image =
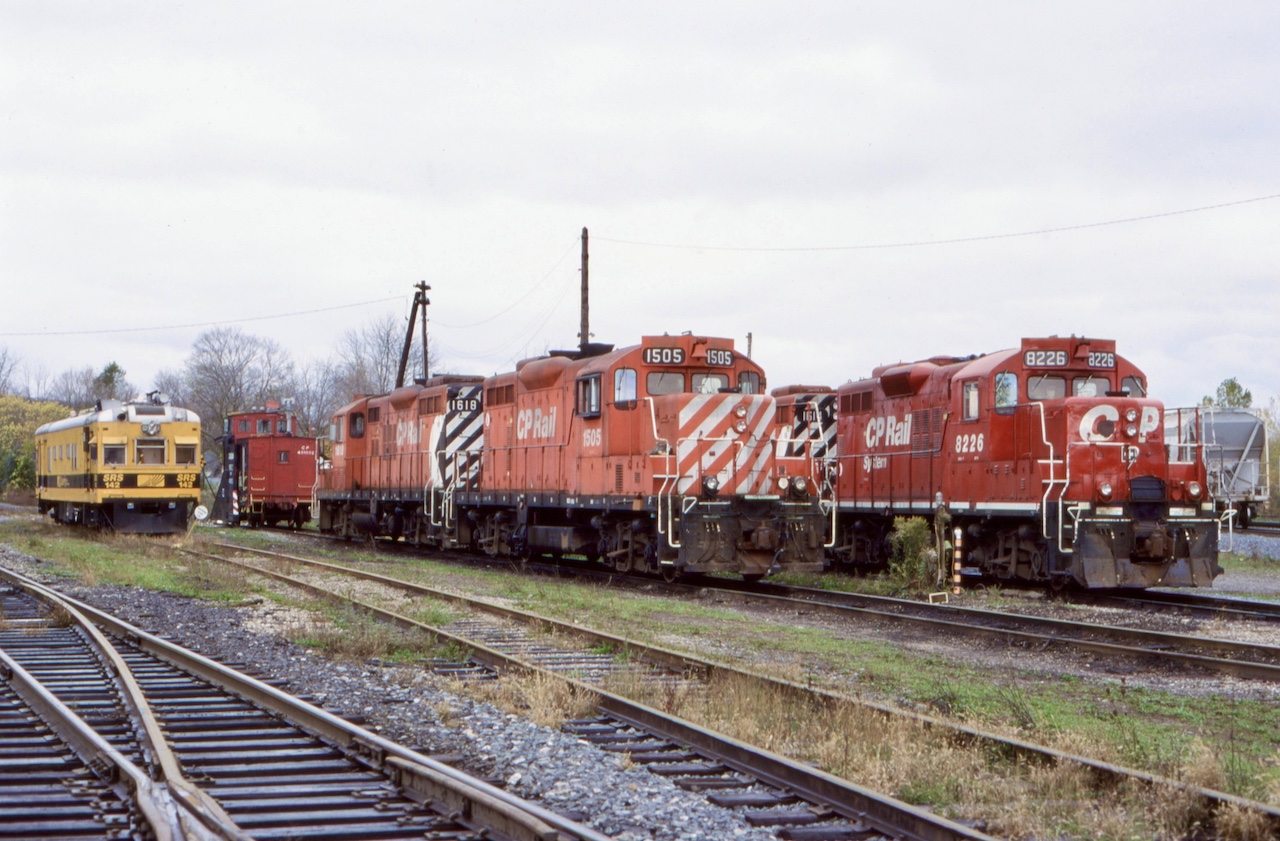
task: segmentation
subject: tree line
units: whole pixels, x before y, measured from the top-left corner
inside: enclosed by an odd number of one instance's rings
[[[180,368],[159,371],[151,388],[144,391],[127,378],[127,372],[113,360],[51,374],[37,360],[24,360],[7,347],[0,344],[0,492],[31,489],[35,483],[33,431],[41,425],[95,405],[100,400],[130,401],[153,391],[164,393],[173,404],[194,410],[202,419],[203,449],[216,452],[225,417],[234,412],[265,406],[269,400],[287,407],[298,416],[302,427],[317,435],[325,435],[331,414],[358,394],[380,394],[393,388],[404,343],[405,319],[389,314],[340,335],[329,358],[301,363],[277,342],[234,327],[216,327],[198,335]],[[407,377],[421,376],[422,354],[420,337],[414,337]],[[429,367],[435,372],[439,363],[432,347]]]

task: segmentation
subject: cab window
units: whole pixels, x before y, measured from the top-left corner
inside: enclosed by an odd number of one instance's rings
[[[126,446],[122,445],[104,445],[102,449],[104,465],[123,465],[125,461]]]
[[[713,394],[729,387],[729,379],[726,374],[716,373],[694,373],[692,377],[692,389],[695,393],[708,394]]]
[[[1098,377],[1078,377],[1073,382],[1073,396],[1082,397],[1099,397],[1105,395],[1110,388],[1110,383],[1106,378]]]
[[[646,382],[647,392],[651,395],[660,395],[680,393],[685,390],[685,381],[684,374],[679,372],[651,372],[647,375]]]
[[[634,402],[637,398],[637,378],[635,369],[621,368],[615,371],[614,402]]]
[[[586,377],[577,380],[576,395],[576,412],[578,416],[587,417],[598,417],[601,412],[601,375],[598,374]]]
[[[978,418],[979,408],[979,387],[977,381],[967,382],[962,384],[962,420],[972,420]]]
[[[165,439],[144,439],[140,438],[135,440],[135,463],[141,465],[145,464],[156,465],[163,465],[165,461]]]
[[[761,390],[760,377],[758,372],[750,371],[744,371],[739,374],[738,381],[739,392],[743,394],[760,394]]]
[[[1145,386],[1141,378],[1130,376],[1124,378],[1122,382],[1122,390],[1128,392],[1129,396],[1136,397],[1147,397]]]
[[[359,412],[355,412],[350,414],[350,436],[354,439],[363,438],[365,430],[365,421],[364,414]]]
[[[333,418],[331,425],[331,437],[334,442],[342,442],[343,440],[342,434],[343,430],[343,419],[340,415]]]
[[[189,444],[179,444],[175,446],[175,462],[179,465],[190,466],[196,464],[196,446]]]
[[[1018,380],[1016,374],[1009,372],[997,373],[994,380],[994,400],[996,411],[1003,414],[1009,413],[1018,402]]]
[[[1066,396],[1066,379],[1060,376],[1041,375],[1030,377],[1027,384],[1027,395],[1030,400],[1037,401],[1061,399]]]

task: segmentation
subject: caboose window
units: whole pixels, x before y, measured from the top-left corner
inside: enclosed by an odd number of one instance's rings
[[[178,465],[191,466],[196,464],[196,446],[192,444],[177,444],[175,447],[175,463]]]
[[[577,380],[577,387],[576,412],[578,416],[589,417],[599,416],[601,411],[601,375],[597,374]]]
[[[683,373],[675,372],[651,372],[647,375],[646,382],[647,391],[651,395],[660,395],[680,393],[685,390],[685,379]]]
[[[962,420],[973,420],[978,417],[979,409],[979,387],[977,382],[967,382],[962,384]]]
[[[278,451],[278,463],[284,464],[289,462],[289,455],[288,451]]]
[[[1127,391],[1130,396],[1141,397],[1147,396],[1145,386],[1143,382],[1140,378],[1131,376],[1123,378],[1122,385],[1122,390]]]
[[[739,374],[738,385],[740,393],[745,394],[761,394],[760,376],[758,372],[750,371],[746,371]]]
[[[266,419],[259,419],[257,422],[257,434],[271,434],[271,429],[270,420]]]
[[[277,434],[286,434],[288,430],[287,418],[281,417],[277,422]]]
[[[354,439],[363,438],[365,430],[365,419],[363,413],[355,412],[350,415],[350,436]]]
[[[1111,389],[1110,383],[1106,378],[1098,377],[1078,377],[1073,382],[1073,395],[1079,397],[1094,397],[1101,396]]]
[[[247,419],[242,419],[238,421],[238,431],[241,433],[249,433],[251,430],[251,421]]]
[[[135,464],[144,464],[163,465],[165,461],[165,439],[143,439],[135,440]]]
[[[1002,413],[1009,413],[1018,402],[1018,380],[1016,374],[1009,372],[997,373],[994,380],[994,399],[996,411]]]
[[[1034,401],[1053,400],[1065,398],[1066,392],[1066,382],[1064,377],[1045,375],[1047,376],[1033,376],[1028,380],[1027,389],[1028,398]]]
[[[620,368],[615,371],[614,402],[634,402],[637,398],[637,375],[635,369]]]

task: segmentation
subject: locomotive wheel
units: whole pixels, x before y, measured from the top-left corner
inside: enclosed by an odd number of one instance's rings
[[[618,555],[613,558],[612,565],[615,571],[625,574],[630,573],[634,568],[632,556],[628,553],[624,553]]]
[[[757,573],[755,574],[747,574],[742,574],[742,578],[745,583],[752,584],[756,583],[764,579],[766,575]]]
[[[679,582],[683,576],[683,572],[673,565],[664,565],[660,567],[662,580],[672,584]]]

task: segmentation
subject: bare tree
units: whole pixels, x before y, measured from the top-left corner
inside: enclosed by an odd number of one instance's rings
[[[248,334],[238,328],[224,327],[206,331],[198,336],[184,367],[187,406],[201,415],[206,448],[221,434],[224,419],[231,413],[264,405],[267,400],[279,400],[289,390],[294,374],[294,365],[287,352],[273,341]]]
[[[29,360],[23,360],[14,379],[20,378],[20,383],[15,383],[15,389],[19,395],[32,400],[46,399],[52,386],[54,378],[46,364],[38,360]]]
[[[11,394],[17,386],[16,375],[21,359],[17,353],[5,345],[0,345],[0,394]]]
[[[360,328],[347,331],[339,338],[337,350],[337,378],[339,388],[347,398],[359,394],[372,394],[385,393],[393,388],[401,357],[408,324],[405,318],[389,314]],[[414,334],[405,381],[410,382],[422,376],[421,334]],[[433,342],[429,360],[431,369],[435,371],[438,361]]]
[[[95,373],[92,367],[86,366],[82,368],[65,370],[54,377],[42,390],[41,399],[55,401],[76,410],[87,408],[93,405],[97,399],[95,395]]]
[[[301,366],[295,377],[291,394],[294,399],[293,408],[305,430],[318,436],[325,436],[333,413],[347,401],[348,397],[339,384],[339,365],[331,360],[322,360]]]

